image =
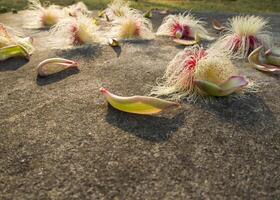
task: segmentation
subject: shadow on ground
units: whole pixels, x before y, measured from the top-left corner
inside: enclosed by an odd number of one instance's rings
[[[57,56],[62,57],[68,59],[78,58],[91,59],[98,57],[101,53],[102,51],[102,47],[100,46],[88,45],[84,45],[82,46],[78,46],[78,47],[61,50],[57,50],[56,54]]]
[[[253,94],[244,94],[244,96],[240,97],[237,96],[214,98],[206,102],[201,100],[197,102],[193,105],[213,113],[223,121],[231,123],[235,125],[238,125],[240,129],[248,130],[252,133],[257,134],[263,134],[265,128],[267,132],[268,131],[276,128],[280,128],[275,117],[269,108],[265,103],[262,98],[252,93]]]
[[[12,58],[14,59],[9,59],[5,61],[0,61],[0,72],[9,71],[15,71],[23,66],[28,63],[28,60],[27,60],[23,58]]]
[[[110,124],[138,137],[143,139],[155,142],[160,142],[168,140],[172,133],[176,131],[185,123],[185,117],[183,112],[177,114],[171,118],[160,116],[150,116],[144,115],[128,114],[124,112],[118,111],[108,104],[108,110],[106,116],[106,121]]]
[[[46,77],[43,77],[37,76],[36,83],[37,81],[37,85],[42,86],[58,82],[66,78],[75,74],[77,74],[81,71],[79,69],[75,68],[69,68],[62,71]]]

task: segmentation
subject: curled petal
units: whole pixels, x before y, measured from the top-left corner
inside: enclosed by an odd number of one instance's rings
[[[0,48],[0,61],[3,61],[10,58],[15,57],[23,57],[27,59],[28,61],[30,57],[30,56],[28,52],[23,46],[19,45],[11,45],[6,47]]]
[[[173,41],[178,44],[186,46],[190,46],[194,45],[198,43],[198,41],[194,40],[186,40],[178,39],[174,39]]]
[[[194,81],[200,90],[208,95],[215,96],[225,96],[229,95],[247,85],[248,85],[248,81],[243,77],[241,76],[233,76],[231,77],[223,83],[219,85],[206,81],[200,80],[196,80]]]
[[[149,10],[142,15],[146,18],[152,18],[152,13],[153,9],[151,9]]]
[[[60,58],[50,58],[52,59],[47,59],[41,62],[38,66],[38,75],[44,77],[49,75],[54,74],[67,69],[70,68],[74,68],[78,69],[78,63],[71,60]]]
[[[99,26],[100,25],[99,21],[95,18],[94,19],[93,17],[92,22],[94,25]]]
[[[114,38],[110,38],[108,43],[110,43],[108,44],[112,47],[119,47],[120,45],[120,44],[118,40]]]
[[[178,39],[174,39],[173,41],[178,44],[186,46],[191,46],[196,44],[200,42],[200,38],[196,35],[194,40],[190,40]]]
[[[108,15],[106,13],[105,15],[106,21],[109,22],[111,21]]]
[[[212,22],[212,26],[215,30],[220,31],[224,31],[226,28],[223,26],[222,25],[218,20],[214,19]]]
[[[18,39],[17,43],[23,47],[24,47],[24,49],[29,53],[27,54],[32,55],[34,53],[35,49],[33,45],[33,38],[31,37],[24,37],[26,38],[22,38]]]
[[[248,56],[248,60],[250,64],[251,64],[258,70],[268,72],[278,72],[280,71],[280,67],[278,67],[274,65],[271,64],[274,64],[272,63],[277,64],[277,60],[273,60],[273,59],[278,57],[274,56],[271,56],[269,52],[266,52],[267,56],[266,56],[261,59],[261,51],[263,47],[261,46],[256,49]],[[279,60],[279,58],[277,59]],[[276,63],[274,63],[275,61]]]
[[[100,88],[100,92],[113,107],[124,112],[132,113],[137,114],[149,115],[158,113],[166,109],[174,107],[178,107],[180,105],[177,103],[168,101],[153,97],[141,96],[123,97],[115,95],[111,93],[104,88]]]
[[[101,17],[99,18],[104,17],[105,13],[105,10],[101,10],[99,11],[98,12],[98,17]]]
[[[268,64],[273,65],[279,67],[280,67],[280,56],[272,55],[266,55],[265,58],[265,62]]]

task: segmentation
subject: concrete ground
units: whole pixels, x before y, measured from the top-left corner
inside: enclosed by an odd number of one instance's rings
[[[123,113],[110,107],[100,95],[98,89],[102,86],[119,95],[148,94],[157,77],[161,77],[169,61],[182,49],[167,39],[159,38],[153,41],[126,42],[118,50],[107,46],[86,46],[65,50],[51,50],[41,43],[47,35],[46,31],[24,31],[34,36],[36,46],[41,46],[28,63],[18,58],[0,62],[0,199],[166,199],[280,199],[280,84],[280,75],[272,75],[259,72],[245,64],[237,63],[240,72],[261,86],[258,93],[247,93],[241,101],[233,97],[218,98],[208,103],[198,102],[194,105],[183,101],[181,109],[158,116],[140,116]],[[37,78],[36,67],[41,60],[56,56],[64,57],[78,61],[81,67],[80,71],[68,71],[46,78]],[[8,14],[0,15],[0,21],[10,26],[20,28],[22,24],[22,12],[16,15]],[[270,15],[270,19],[275,37],[279,39],[280,28],[279,15]],[[196,13],[209,22],[211,18],[217,18],[223,21],[232,14]],[[160,23],[163,15],[155,14],[152,21],[156,29]],[[279,40],[275,42],[279,46]]]

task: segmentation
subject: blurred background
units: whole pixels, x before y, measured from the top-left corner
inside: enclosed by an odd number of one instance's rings
[[[173,10],[187,10],[209,12],[228,12],[251,13],[280,13],[280,0],[131,0],[132,7],[139,9],[146,10],[153,8]],[[0,13],[8,12],[12,10],[19,10],[23,9],[27,7],[27,0],[0,0]],[[96,9],[101,9],[106,7],[110,0],[82,0],[91,10]],[[61,5],[67,5],[75,3],[80,0],[49,0],[49,2]],[[44,0],[41,2],[45,2]]]

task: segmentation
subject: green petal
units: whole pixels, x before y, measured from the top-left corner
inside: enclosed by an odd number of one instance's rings
[[[248,83],[244,77],[240,76],[233,76],[223,83],[219,85],[206,81],[200,80],[195,80],[195,84],[197,85],[200,90],[209,95],[214,96],[225,96],[229,95],[247,85]]]
[[[277,64],[279,61],[276,60],[280,58],[279,57],[271,55],[264,56],[264,58],[261,54],[261,51],[263,47],[261,46],[260,46],[252,52],[251,53],[248,57],[248,60],[251,65],[258,70],[268,72],[279,72],[280,70],[280,68],[273,64]]]
[[[17,41],[17,43],[23,47],[28,53],[30,55],[32,55],[34,53],[35,49],[32,43],[33,41],[34,40],[30,37],[25,37],[27,38],[22,38]]]
[[[177,103],[172,102],[153,97],[141,96],[123,97],[115,95],[103,88],[100,88],[100,92],[113,107],[124,112],[132,113],[137,114],[149,115],[158,113],[166,109],[179,106],[179,104]]]
[[[276,67],[280,67],[280,56],[268,55],[263,58],[265,58],[265,62],[268,64],[276,66]]]
[[[29,59],[29,55],[27,51],[23,46],[19,45],[12,45],[10,46],[5,47],[1,48],[0,49],[0,61],[1,61],[14,57],[23,57],[27,59]]]
[[[152,10],[154,9],[151,9],[149,10],[142,15],[146,18],[151,18],[152,16]]]
[[[120,45],[119,41],[113,38],[113,39],[110,38],[108,43],[110,43],[108,44],[112,47],[119,47]]]
[[[100,10],[102,11],[98,11],[98,17],[103,17],[105,13],[105,10]]]

